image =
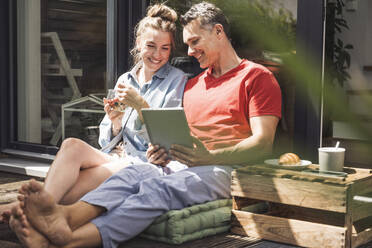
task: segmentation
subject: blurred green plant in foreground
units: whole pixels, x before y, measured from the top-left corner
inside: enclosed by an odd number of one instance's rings
[[[323,92],[327,92],[324,113],[331,113],[339,118],[352,124],[353,128],[363,134],[368,144],[372,142],[372,134],[362,124],[360,118],[349,110],[347,96],[342,87],[335,87],[333,82],[335,77],[339,82],[343,82],[349,79],[347,71],[350,64],[350,58],[347,51],[353,47],[339,40],[333,41],[333,46],[326,49],[332,49],[333,53],[336,57],[327,66],[324,71],[334,73],[332,77],[328,76],[324,78],[324,83],[320,83],[322,79],[320,69],[322,66],[312,55],[312,51],[307,51],[301,47],[301,43],[296,40],[296,21],[291,12],[287,10],[276,1],[272,0],[208,0],[220,7],[229,19],[231,24],[231,38],[233,46],[238,50],[240,56],[248,59],[259,60],[261,59],[268,60],[281,64],[281,73],[285,74],[305,96],[320,98]],[[164,2],[175,9],[180,14],[185,13],[192,4],[202,1],[191,0],[185,1],[169,1],[152,1],[152,3],[157,2]],[[333,28],[338,32],[343,28],[347,29],[347,25],[340,16],[338,11],[338,15],[332,20],[334,23],[327,24],[328,29]],[[367,97],[363,99],[368,107],[372,110],[372,100]],[[337,3],[342,3],[342,0],[337,0]],[[314,109],[315,114],[320,110]],[[314,108],[320,105],[315,104]],[[183,32],[179,32],[181,37]]]

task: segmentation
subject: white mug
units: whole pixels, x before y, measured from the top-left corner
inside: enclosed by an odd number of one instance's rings
[[[321,147],[323,148],[318,148],[319,154],[319,170],[322,171],[332,171],[341,172],[343,171],[344,163],[345,152],[345,148],[335,147]]]

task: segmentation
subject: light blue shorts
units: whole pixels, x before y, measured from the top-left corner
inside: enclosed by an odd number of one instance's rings
[[[84,196],[81,200],[90,204],[97,205],[106,208],[106,212],[92,221],[99,231],[105,248],[112,247],[116,247],[122,242],[131,239],[140,233],[150,225],[155,218],[170,210],[181,209],[189,206],[206,202],[230,197],[230,190],[231,172],[234,168],[227,166],[199,166],[181,170],[175,173],[167,174],[160,168],[152,164],[146,163],[124,168],[108,179],[100,186],[95,190]]]

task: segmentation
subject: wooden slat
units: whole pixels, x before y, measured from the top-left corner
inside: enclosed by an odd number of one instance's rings
[[[59,34],[58,35],[60,40],[63,42],[67,40],[70,41],[79,41],[86,40],[92,43],[99,41],[100,41],[103,43],[104,43],[106,38],[106,34],[105,33],[101,33],[81,32],[77,32],[63,31],[59,31],[55,33]]]
[[[87,52],[89,52],[93,53],[93,50],[97,52],[97,51],[99,52],[95,54],[95,57],[101,56],[101,58],[104,54],[105,48],[105,44],[106,40],[103,44],[102,42],[96,43],[91,43],[93,42],[89,40],[71,41],[66,40],[62,42],[66,52],[71,51],[78,50],[81,52],[82,56]],[[43,41],[42,46],[47,47],[45,46],[51,47],[54,45],[50,42],[44,42]]]
[[[311,181],[315,181],[324,183],[329,184],[346,184],[346,178],[342,177],[328,176],[330,177],[315,175],[317,174],[304,173],[300,171],[293,170],[279,169],[274,168],[267,165],[256,165],[254,166],[247,166],[236,170],[236,174],[241,174],[262,175],[270,177],[284,178],[288,178],[296,180]],[[319,168],[315,164],[312,168]]]
[[[367,217],[372,216],[372,203],[368,202],[361,202],[354,200],[353,199],[352,208],[352,212],[353,222],[354,222]],[[372,185],[369,189],[371,192],[368,194],[360,195],[363,196],[364,196],[372,198]]]
[[[312,182],[293,180],[285,178],[272,178],[264,176],[260,176],[245,174],[232,173],[231,193],[233,196],[246,197],[255,199],[300,206],[345,213],[346,211],[346,188],[341,186],[329,185],[316,182]]]
[[[238,210],[242,209],[242,208],[256,203],[263,202],[259,200],[245,198],[237,197],[233,197],[232,200],[232,208]]]
[[[296,219],[311,222],[336,226],[343,227],[345,223],[344,222],[344,214],[335,212],[315,209],[289,205],[276,203],[270,203],[270,215],[286,218],[292,219]]]
[[[48,19],[63,20],[72,20],[72,21],[81,19],[82,20],[85,22],[95,22],[100,18],[106,18],[104,17],[97,17],[97,16],[93,14],[88,15],[82,15],[82,13],[75,12],[75,13],[68,12],[55,9],[49,9],[47,15]]]
[[[49,30],[68,31],[76,31],[80,32],[80,31],[84,30],[84,32],[100,33],[106,33],[106,28],[105,23],[104,21],[100,22],[85,22],[78,20],[74,21],[70,21],[58,20],[59,21],[52,20],[48,20],[48,28]]]
[[[354,248],[359,246],[363,244],[365,244],[371,241],[372,241],[372,228],[369,228],[357,234],[353,234],[352,237],[352,243],[351,247]],[[370,247],[369,245],[368,247]]]
[[[272,240],[306,247],[318,247],[331,248],[344,247],[345,240],[346,228],[314,223],[303,221],[283,218],[250,213],[237,210],[233,210],[233,214],[234,218],[231,231],[237,234]]]
[[[105,17],[106,15],[106,10],[105,8],[97,9],[95,7],[93,12],[91,8],[78,8],[74,9],[60,8],[49,8],[48,6],[48,11],[59,12],[63,14],[70,15],[68,14],[84,16],[88,16],[93,17],[91,16],[98,17]]]
[[[90,12],[94,12],[95,9],[99,9],[106,8],[106,1],[95,2],[75,1],[58,1],[48,0],[48,8],[62,9],[66,9],[73,10],[78,9],[82,10],[83,9]]]
[[[368,174],[368,177],[362,179],[355,182],[351,187],[352,191],[351,193],[353,196],[358,195],[363,195],[369,192],[372,192],[372,174]]]
[[[346,229],[345,240],[345,247],[351,247],[352,237],[352,229],[353,225],[352,212],[353,198],[351,192],[351,187],[348,187],[346,190],[346,196],[347,194],[346,203],[346,209],[345,218],[344,216],[345,223],[344,225]]]

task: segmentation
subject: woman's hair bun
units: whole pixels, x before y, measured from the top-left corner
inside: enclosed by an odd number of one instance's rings
[[[147,11],[147,17],[159,17],[165,20],[172,22],[176,22],[177,18],[177,14],[174,10],[163,4],[156,4],[154,5],[149,7]]]

